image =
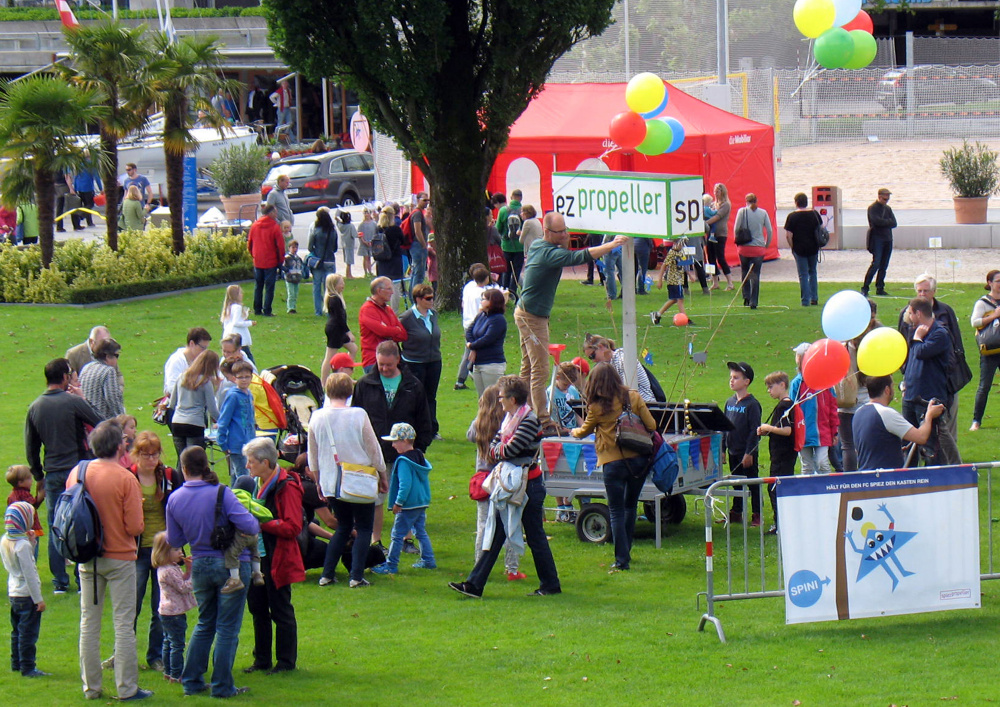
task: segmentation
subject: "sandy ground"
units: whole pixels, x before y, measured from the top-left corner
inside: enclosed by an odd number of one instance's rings
[[[792,197],[799,191],[808,191],[813,186],[839,186],[842,191],[843,209],[864,209],[875,200],[878,188],[887,186],[893,193],[891,204],[896,209],[928,209],[951,208],[953,194],[938,165],[944,149],[961,145],[961,140],[907,141],[816,144],[782,149],[776,172],[777,208],[793,208]],[[1000,141],[984,141],[992,150],[1000,152]]]

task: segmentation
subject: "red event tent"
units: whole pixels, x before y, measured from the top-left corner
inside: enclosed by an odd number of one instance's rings
[[[593,168],[593,164],[580,165],[589,158],[597,158],[615,146],[608,136],[609,124],[614,115],[628,109],[625,99],[626,84],[549,84],[531,103],[512,128],[508,145],[495,164],[489,183],[489,191],[508,193],[521,187],[527,204],[529,193],[540,200],[541,212],[553,209],[551,172]],[[771,127],[723,111],[693,97],[670,84],[666,84],[670,99],[662,117],[673,116],[684,126],[686,136],[683,145],[674,153],[650,157],[637,153],[624,154],[617,149],[602,158],[610,170],[701,175],[704,179],[704,190],[710,194],[718,181],[727,186],[733,207],[729,223],[728,258],[732,264],[738,261],[732,237],[736,212],[744,203],[745,193],[757,194],[759,207],[767,211],[775,228],[775,179],[773,153],[774,135]],[[768,259],[778,258],[776,237],[769,248]]]

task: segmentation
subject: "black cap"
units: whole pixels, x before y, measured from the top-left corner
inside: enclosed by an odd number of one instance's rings
[[[745,362],[727,362],[727,365],[730,370],[739,371],[751,382],[754,380],[754,372],[751,366]]]

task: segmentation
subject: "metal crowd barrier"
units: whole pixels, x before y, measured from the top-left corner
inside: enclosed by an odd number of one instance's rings
[[[705,493],[705,542],[706,591],[697,594],[697,604],[700,609],[701,597],[705,596],[706,608],[700,619],[698,630],[703,631],[707,622],[713,624],[721,642],[727,642],[720,619],[715,615],[715,602],[780,597],[785,596],[780,547],[777,535],[767,535],[764,522],[758,527],[750,527],[750,487],[761,486],[761,510],[768,504],[767,485],[782,482],[782,477],[747,479],[740,477],[725,477],[712,484]],[[979,524],[980,528],[981,580],[1000,579],[1000,573],[994,562],[998,553],[994,546],[992,469],[1000,469],[1000,462],[970,464],[979,471],[980,509],[983,509],[982,492],[986,493],[985,518],[980,513]],[[743,522],[737,525],[728,522],[731,498],[738,497],[744,498]],[[725,571],[725,582],[717,578],[716,560],[721,557]],[[722,531],[725,545],[718,549],[714,538]],[[715,520],[728,519],[723,526],[715,527]]]

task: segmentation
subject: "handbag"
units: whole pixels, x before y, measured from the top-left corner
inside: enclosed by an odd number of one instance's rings
[[[507,272],[508,268],[506,259],[503,251],[499,245],[491,242],[487,248],[490,271],[495,274],[502,274]]]
[[[752,240],[752,234],[748,226],[746,211],[745,209],[740,209],[743,216],[744,225],[741,227],[737,222],[734,241],[737,246],[749,244]]]
[[[814,231],[814,235],[818,248],[824,248],[828,244],[830,235],[823,223],[822,217],[817,212],[818,224]]]
[[[213,549],[222,551],[230,546],[235,538],[236,530],[234,526],[223,513],[223,496],[226,486],[219,485],[215,507],[215,523],[210,538],[210,544]]]
[[[977,330],[975,336],[981,355],[992,355],[1000,353],[1000,319],[995,319],[992,323]],[[997,306],[985,297],[980,300],[986,302],[992,307]]]
[[[632,412],[629,402],[626,399],[623,403],[623,410],[616,422],[616,443],[621,449],[635,452],[641,455],[651,455],[653,451],[653,439],[639,416]]]
[[[469,495],[472,500],[477,501],[485,500],[489,498],[489,492],[484,489],[483,485],[491,472],[484,470],[478,470],[471,477],[469,483]]]
[[[343,462],[340,465],[340,475],[336,491],[337,499],[350,503],[367,504],[376,502],[378,491],[378,474],[374,467]]]
[[[152,419],[154,423],[162,425],[168,425],[172,416],[168,406],[170,395],[164,395],[163,397],[153,402],[154,410],[152,414]]]
[[[311,270],[316,270],[319,266],[322,261],[320,257],[314,255],[310,255],[307,259],[307,267]]]

